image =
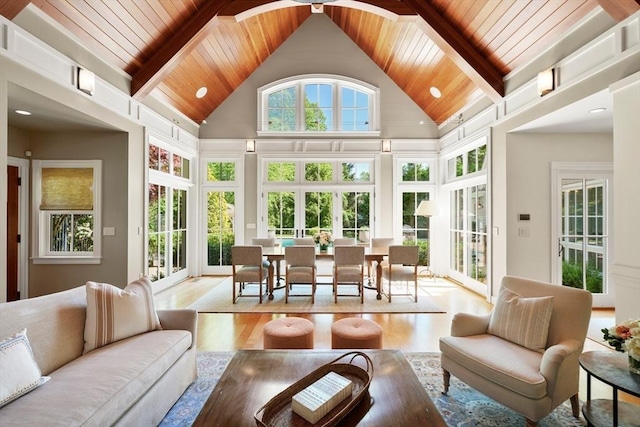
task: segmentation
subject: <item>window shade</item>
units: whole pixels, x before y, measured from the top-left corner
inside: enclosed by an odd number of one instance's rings
[[[93,168],[42,168],[42,185],[41,210],[93,210],[93,177],[94,173]]]

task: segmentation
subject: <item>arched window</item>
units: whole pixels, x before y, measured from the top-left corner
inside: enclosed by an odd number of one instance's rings
[[[379,136],[379,89],[363,82],[341,76],[325,75],[304,75],[283,79],[258,88],[258,136],[277,135],[310,135],[345,134],[353,136]]]

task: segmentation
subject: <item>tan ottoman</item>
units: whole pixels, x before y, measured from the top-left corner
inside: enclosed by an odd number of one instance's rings
[[[333,323],[331,327],[331,340],[333,349],[382,349],[382,327],[373,321],[361,318],[354,317],[341,319]]]
[[[264,349],[313,349],[314,345],[314,326],[312,322],[306,319],[297,317],[285,317],[271,320],[264,325],[263,345]]]

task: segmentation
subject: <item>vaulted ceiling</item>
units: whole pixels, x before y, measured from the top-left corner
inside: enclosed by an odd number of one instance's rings
[[[599,6],[619,21],[640,9],[640,0],[447,0],[324,0],[324,5],[309,5],[316,1],[206,0],[0,0],[0,14],[12,20],[27,4],[32,3],[73,34],[91,51],[131,76],[131,95],[140,100],[151,94],[174,108],[197,123],[201,123],[313,13],[324,13],[347,35],[436,123],[443,122],[462,109],[480,91],[497,102],[504,94],[504,76],[525,63]],[[196,91],[203,86],[209,90],[203,98],[196,98]],[[443,94],[437,99],[428,90],[434,86]]]

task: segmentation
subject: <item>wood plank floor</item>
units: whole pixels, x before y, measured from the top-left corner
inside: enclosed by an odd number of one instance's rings
[[[422,314],[387,313],[363,314],[362,317],[373,320],[383,327],[383,347],[399,349],[408,352],[438,352],[439,337],[449,335],[452,316],[458,312],[482,314],[488,313],[493,306],[483,297],[452,282],[435,283],[425,279],[421,279],[436,302],[447,313],[436,313]],[[200,351],[234,351],[240,349],[261,349],[263,336],[262,331],[264,324],[273,318],[286,316],[281,314],[258,314],[200,313],[198,317],[198,329],[197,346]],[[187,280],[155,295],[155,303],[157,309],[182,308],[186,307],[211,289],[210,281]],[[585,351],[596,350],[613,351],[602,339],[601,328],[613,326],[615,320],[614,311],[610,309],[598,309],[593,311]],[[355,316],[350,314],[313,314],[302,313],[294,315],[311,320],[315,326],[315,349],[331,349],[330,328],[334,321],[344,317]],[[611,398],[611,388],[593,380],[592,398]],[[586,375],[581,370],[580,399],[586,399]],[[633,401],[640,404],[640,399],[635,399],[621,392],[621,400]],[[364,292],[375,292],[370,289]]]

